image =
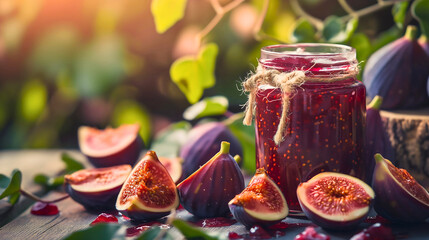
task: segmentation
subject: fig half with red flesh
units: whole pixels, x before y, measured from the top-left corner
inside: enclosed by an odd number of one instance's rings
[[[341,173],[327,172],[323,172],[318,174],[306,182],[300,184],[297,189],[297,194],[300,205],[306,216],[315,223],[323,228],[335,230],[343,230],[353,228],[365,219],[370,209],[371,202],[374,197],[374,190],[360,179]]]
[[[256,169],[256,174],[253,176],[248,185],[242,192],[234,197],[228,204],[231,212],[237,221],[241,223],[249,229],[255,225],[266,226],[272,225],[279,222],[288,215],[288,207],[285,199],[280,189],[272,179],[268,176],[263,168]]]
[[[181,158],[167,157],[159,157],[160,162],[162,163],[169,173],[174,182],[176,183],[181,179],[182,175],[182,160]]]
[[[124,164],[128,164],[133,165],[138,159],[143,145],[143,141],[139,134],[140,125],[136,124],[126,124],[116,128],[107,128],[102,130],[86,126],[81,126],[78,130],[78,134],[79,146],[81,151],[95,167],[107,167]]]
[[[376,154],[374,158],[376,162],[373,179],[373,187],[376,194],[374,206],[375,209],[378,214],[392,222],[420,222],[429,218],[429,193],[404,169],[400,169],[396,167],[388,160],[383,158],[382,154]]]
[[[91,169],[85,169],[77,171],[70,175],[65,175],[65,189],[72,199],[81,204],[88,210],[108,210],[115,209],[115,202],[121,188],[131,171],[132,167],[126,164],[127,165],[122,165],[105,168]]]
[[[148,151],[144,157],[135,166],[125,182],[118,196],[116,203],[116,209],[128,217],[134,220],[142,220],[147,221],[160,218],[169,214],[172,209],[176,209],[179,204],[179,198],[176,186],[166,168],[162,165],[154,151]]]

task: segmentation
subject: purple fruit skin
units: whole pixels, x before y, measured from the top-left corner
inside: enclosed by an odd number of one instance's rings
[[[181,148],[180,158],[184,159],[183,166],[183,174],[182,178],[185,179],[198,169],[199,167],[203,165],[215,155],[219,150],[219,143],[223,141],[230,142],[231,145],[230,152],[232,156],[238,155],[242,156],[242,148],[240,143],[237,139],[224,124],[217,122],[212,122],[197,126],[192,129],[190,135],[195,134],[194,137]]]
[[[427,80],[429,75],[429,58],[416,40],[410,40],[406,37],[402,37],[378,50],[369,58],[363,73],[363,82],[366,87],[368,95],[371,99],[378,95],[384,98],[381,109],[397,109],[416,108],[429,105],[429,97],[426,91]]]
[[[429,218],[429,206],[426,205],[420,202],[412,196],[396,182],[390,174],[386,173],[386,170],[382,167],[381,163],[377,163],[374,172],[373,182],[372,186],[376,196],[374,202],[374,209],[378,214],[392,222],[397,223],[417,222],[421,222]],[[377,173],[380,176],[377,178]]]
[[[149,221],[159,219],[170,214],[170,211],[164,212],[150,212],[142,210],[132,210],[126,209],[128,210],[120,210],[119,212],[124,215],[135,221]]]
[[[387,133],[384,129],[382,120],[380,114],[379,110],[368,107],[366,117],[366,138],[365,159],[366,163],[365,164],[367,170],[365,173],[364,181],[369,184],[373,183],[372,182],[373,172],[375,165],[374,154],[379,153],[394,162],[395,151],[390,141]]]
[[[110,210],[116,209],[115,208],[116,199],[121,189],[122,185],[120,185],[112,189],[107,190],[98,192],[87,193],[77,191],[73,189],[69,183],[65,183],[65,190],[70,196],[73,200],[79,203],[84,206],[88,210],[93,210],[97,211]]]
[[[256,225],[262,226],[263,227],[267,227],[275,224],[281,221],[283,219],[273,221],[269,221],[260,219],[258,219],[248,214],[242,206],[237,205],[233,204],[229,204],[229,207],[230,211],[236,220],[242,224],[248,229]]]
[[[228,202],[244,189],[244,179],[240,169],[233,157],[229,154],[220,154],[216,160],[203,166],[195,173],[178,185],[178,189],[181,203],[184,208],[192,214],[200,218],[221,217],[227,215],[229,212]],[[196,194],[195,191],[198,188],[199,190]]]
[[[86,155],[91,164],[98,168],[116,166],[116,165],[129,164],[133,166],[139,158],[142,149],[144,145],[143,141],[139,134],[137,134],[136,139],[129,145],[125,148],[118,152],[108,156],[102,157],[93,157]]]

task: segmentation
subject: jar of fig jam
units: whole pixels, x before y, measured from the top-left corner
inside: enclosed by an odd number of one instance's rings
[[[329,171],[345,173],[366,180],[365,171],[366,166],[364,158],[365,120],[366,109],[365,104],[365,86],[355,78],[358,71],[355,49],[347,46],[332,44],[296,44],[294,45],[279,45],[269,46],[262,49],[258,67],[260,71],[276,70],[280,73],[299,71],[305,74],[306,80],[287,94],[278,87],[267,84],[258,84],[254,99],[255,105],[256,153],[257,168],[264,167],[269,175],[278,185],[284,194],[290,209],[301,211],[296,194],[296,189],[300,182],[305,182],[320,172]],[[283,101],[286,96],[289,104],[287,115],[287,124],[282,133],[282,140],[277,144],[274,140],[274,136],[278,130],[281,119]]]

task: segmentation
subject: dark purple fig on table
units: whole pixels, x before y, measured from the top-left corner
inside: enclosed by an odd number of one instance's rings
[[[179,204],[179,198],[176,186],[167,170],[162,164],[154,151],[148,151],[144,157],[140,160],[132,170],[121,189],[116,202],[116,209],[120,212],[133,220],[142,221],[147,221],[157,219],[168,215],[172,209],[176,209]]]
[[[208,160],[218,152],[220,141],[228,141],[231,145],[231,150],[230,148],[231,155],[238,155],[242,156],[242,148],[240,143],[238,140],[225,125],[219,122],[211,122],[198,125],[191,130],[188,137],[188,141],[182,146],[180,156],[184,160],[183,165],[183,178],[187,177],[197,170],[201,166],[205,164]]]
[[[384,158],[381,154],[376,154],[375,157],[376,164],[373,179],[373,188],[376,195],[374,203],[375,211],[381,216],[395,223],[418,222],[422,222],[429,218],[429,193],[404,169],[400,169],[396,167],[388,160]]]
[[[382,97],[376,95],[367,107],[366,120],[366,132],[365,165],[367,170],[366,175],[364,179],[370,185],[372,181],[373,172],[375,165],[374,155],[377,153],[380,153],[390,159],[394,160],[395,151],[389,139],[389,137],[383,126],[383,123],[381,118],[379,109],[383,101]]]
[[[247,228],[251,228],[255,225],[264,226],[264,227],[272,225],[279,222],[288,215],[288,206],[285,199],[280,189],[277,185],[267,174],[263,168],[256,169],[256,174],[253,176],[248,185],[242,192],[234,197],[228,204],[231,212],[236,220],[241,223]]]
[[[427,84],[427,80],[429,76],[429,58],[415,38],[416,32],[416,26],[408,26],[405,36],[383,47],[377,51],[369,58],[364,70],[363,76],[363,80],[368,95],[371,99],[378,95],[384,99],[380,109],[396,109],[417,108],[429,105],[429,97],[426,91]]]
[[[139,134],[140,125],[136,124],[124,124],[117,128],[98,129],[86,126],[81,126],[78,130],[78,134],[79,146],[81,151],[95,167],[107,167],[124,164],[134,165],[138,159],[144,144]]]
[[[352,229],[361,223],[367,216],[369,212],[371,203],[374,197],[374,192],[371,187],[361,180],[352,176],[340,173],[332,172],[322,172],[312,178],[308,181],[300,184],[297,189],[297,195],[301,208],[307,217],[316,224],[326,229],[337,230],[341,230]]]
[[[98,211],[115,209],[115,205],[116,199],[124,182],[126,180],[132,169],[130,165],[120,165],[106,168],[90,169],[85,169],[77,171],[69,175],[65,175],[65,190],[70,196],[74,200],[82,205],[89,210],[94,210]]]
[[[396,239],[393,233],[391,228],[384,226],[380,223],[376,223],[371,226],[354,235],[350,240],[394,240]]]
[[[240,169],[236,161],[229,153],[230,147],[230,143],[223,141],[221,144],[220,151],[217,153],[207,162],[200,168],[177,186],[179,193],[182,206],[192,214],[198,217],[202,218],[219,217],[226,216],[229,212],[228,202],[244,189],[244,179]]]

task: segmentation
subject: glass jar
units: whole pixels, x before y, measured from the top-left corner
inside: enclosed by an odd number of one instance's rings
[[[366,180],[364,153],[366,107],[365,102],[365,87],[351,72],[357,70],[357,63],[355,50],[348,46],[332,44],[297,44],[293,45],[276,45],[262,48],[259,63],[263,69],[274,69],[281,72],[304,71],[306,76],[317,80],[308,81],[295,89],[294,94],[289,96],[288,126],[283,135],[283,141],[276,145],[273,138],[277,130],[282,112],[282,99],[284,95],[279,88],[267,85],[260,85],[257,90],[256,95],[255,126],[256,132],[256,166],[265,168],[269,175],[278,185],[284,194],[290,209],[300,211],[301,209],[297,200],[296,191],[298,184],[306,181],[320,172],[329,171],[345,173]],[[328,81],[335,76],[338,81]]]

